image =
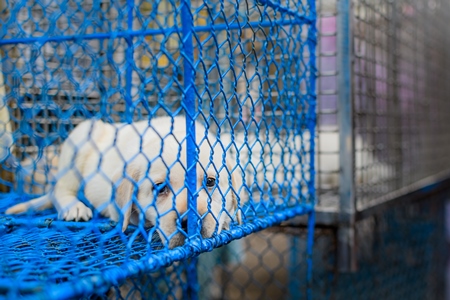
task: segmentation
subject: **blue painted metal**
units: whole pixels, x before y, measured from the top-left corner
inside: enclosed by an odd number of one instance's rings
[[[130,123],[133,121],[132,116],[133,112],[132,89],[132,67],[134,63],[133,37],[129,35],[125,37],[127,45],[126,54],[126,61],[127,65],[126,70],[126,82],[125,101],[127,106],[125,116],[125,122]],[[128,15],[127,22],[127,29],[132,31],[133,27],[133,18],[134,0],[127,0]]]
[[[64,140],[80,120],[97,117],[109,122],[120,120],[129,123],[138,119],[149,119],[162,114],[171,116],[186,115],[186,187],[188,198],[188,212],[180,216],[188,219],[187,240],[184,245],[171,250],[164,248],[156,237],[156,228],[144,228],[144,224],[132,226],[123,234],[114,223],[98,216],[86,223],[58,221],[54,209],[11,217],[0,214],[0,235],[7,243],[0,247],[0,291],[5,291],[10,298],[18,296],[63,299],[107,292],[109,287],[122,285],[130,276],[156,271],[179,261],[191,260],[183,269],[175,268],[174,273],[187,275],[186,296],[196,299],[198,288],[196,262],[197,255],[299,215],[309,215],[308,275],[311,270],[312,238],[314,222],[314,156],[316,56],[316,15],[314,1],[281,3],[265,0],[250,6],[261,17],[252,19],[242,11],[246,6],[238,0],[229,19],[214,15],[214,9],[225,14],[224,3],[202,3],[208,8],[206,16],[200,14],[201,8],[193,8],[199,3],[182,0],[180,7],[169,1],[156,1],[144,16],[139,2],[128,0],[123,2],[97,3],[86,13],[80,3],[76,8],[65,3],[60,6],[47,6],[41,10],[52,26],[24,26],[28,19],[18,13],[30,13],[33,9],[20,10],[16,2],[9,2],[11,17],[0,20],[0,46],[6,54],[1,61],[9,88],[7,98],[12,103],[10,111],[16,128],[17,147],[24,155],[16,157],[16,166],[3,165],[16,175],[15,182],[1,177],[0,182],[12,190],[0,200],[0,212],[13,204],[29,199],[31,191],[21,187],[25,176],[39,167],[39,158],[45,157],[45,147]],[[242,187],[231,187],[226,193],[251,192],[246,204],[240,195],[239,207],[243,214],[243,225],[232,224],[230,229],[208,239],[200,237],[200,217],[197,212],[198,145],[195,120],[202,122],[210,132],[218,131],[222,135],[231,134],[231,145],[227,145],[221,137],[211,151],[220,147],[225,151],[248,152],[248,156],[237,157],[237,165],[228,174],[252,169],[255,183],[244,180]],[[67,28],[62,31],[56,21],[61,16],[67,17]],[[39,157],[29,156],[28,147],[38,148]],[[148,58],[150,67],[138,58],[139,50]],[[14,60],[16,49],[22,55],[20,64]],[[256,143],[251,144],[253,129],[258,134]],[[240,36],[251,32],[254,36],[249,40]],[[77,9],[86,14],[80,23]],[[31,165],[26,167],[22,159],[32,159]],[[251,193],[256,190],[261,194],[257,200]],[[308,131],[311,138],[306,141],[302,134]],[[152,28],[146,25],[147,20],[155,20]],[[122,96],[119,100],[111,100],[113,94]],[[250,111],[249,121],[245,120],[246,109]],[[239,92],[243,80],[246,91]],[[264,182],[258,182],[257,176],[262,174]],[[306,39],[302,32],[305,27],[308,31]]]
[[[6,289],[14,287],[10,295],[18,293],[24,294],[28,291],[35,290],[35,295],[45,299],[65,299],[95,293],[113,284],[123,282],[126,278],[170,265],[176,261],[194,257],[200,253],[228,244],[232,240],[239,239],[253,233],[279,224],[295,216],[305,214],[311,214],[314,210],[313,206],[297,206],[285,211],[261,218],[250,219],[248,223],[224,232],[209,239],[195,238],[184,245],[168,251],[161,248],[161,244],[157,236],[153,236],[153,241],[150,250],[145,240],[135,241],[140,245],[134,253],[137,258],[131,259],[125,253],[113,255],[115,250],[123,248],[126,241],[118,228],[107,219],[99,219],[94,224],[73,222],[53,221],[52,211],[44,211],[41,216],[37,216],[32,219],[26,215],[19,218],[10,218],[0,217],[0,233],[3,237],[4,242],[0,248],[2,271],[2,280],[0,280],[0,289]],[[38,257],[47,257],[50,263],[53,254],[55,258],[63,258],[65,253],[71,249],[78,241],[83,241],[91,250],[86,258],[83,251],[73,257],[73,261],[83,258],[76,266],[84,268],[78,272],[85,272],[83,279],[75,283],[66,281],[73,276],[70,272],[62,271],[55,272],[55,265],[49,264],[30,265],[31,269],[18,269],[22,260],[34,259],[37,264]],[[1,197],[0,212],[19,199],[23,202],[26,198],[18,195],[10,194]],[[91,246],[106,244],[102,251],[112,252],[110,258],[106,263],[102,263],[105,252],[97,251]],[[16,267],[17,278],[12,277],[7,280],[8,266],[12,261]],[[30,242],[37,239],[43,242],[37,251],[31,253],[27,246],[33,246]],[[42,277],[29,281],[19,281],[29,277],[33,267]],[[112,244],[107,243],[114,237],[120,237]],[[134,227],[126,232],[127,236],[134,231]],[[58,245],[56,253],[53,245]],[[61,239],[64,235],[69,237]],[[103,233],[98,235],[94,232]],[[121,266],[116,264],[122,262]]]
[[[316,194],[315,183],[315,152],[316,154],[315,148],[316,116],[316,90],[317,68],[316,59],[317,37],[317,33],[316,22],[308,26],[308,46],[310,57],[309,66],[310,64],[309,85],[310,89],[308,93],[309,97],[308,105],[309,103],[309,120],[308,127],[310,134],[310,178],[308,186],[309,196],[312,197],[312,203],[315,203]],[[312,259],[313,251],[314,237],[315,215],[315,211],[310,211],[308,220],[307,247],[307,292],[306,299],[312,299],[312,291],[313,257]],[[310,18],[317,20],[316,1],[314,0],[309,0],[308,2],[310,9]]]
[[[188,210],[187,214],[188,220],[188,234],[190,239],[200,236],[200,219],[197,214],[197,163],[198,157],[195,122],[197,111],[196,98],[194,86],[195,84],[195,71],[193,67],[194,62],[193,51],[193,28],[194,26],[190,0],[182,0],[181,19],[183,37],[182,42],[183,47],[182,54],[183,58],[184,76],[183,106],[186,113],[186,170],[186,186],[188,198]],[[196,264],[196,259],[194,256],[188,266],[187,275],[187,291],[189,299],[197,299],[198,288]]]
[[[290,246],[291,250],[289,253],[290,262],[289,260],[289,287],[288,285],[289,293],[289,299],[298,299],[302,298],[301,285],[302,279],[297,268],[300,264],[299,254],[300,244],[300,237],[296,236],[292,236],[290,239]]]
[[[111,33],[99,33],[79,35],[52,36],[17,38],[13,38],[0,40],[0,45],[21,44],[43,44],[47,42],[75,41],[80,40],[98,40],[119,38],[145,36],[168,35],[179,32],[179,28],[175,27],[170,27],[163,29],[147,29],[138,31],[132,30],[123,31]],[[219,24],[211,26],[195,26],[192,30],[197,33],[215,31],[233,30],[257,27],[266,27],[290,25],[295,25],[312,24],[312,19],[299,17],[293,20],[282,20],[258,22],[250,22],[243,24],[231,24],[227,25],[223,24]]]
[[[311,211],[309,214],[308,224],[307,228],[308,232],[307,239],[307,249],[306,253],[307,257],[307,276],[306,274],[307,282],[307,291],[306,298],[308,299],[312,299],[313,297],[312,293],[313,279],[313,254],[314,238],[315,216],[315,211]]]

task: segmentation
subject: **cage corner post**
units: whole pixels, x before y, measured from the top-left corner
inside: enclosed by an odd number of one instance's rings
[[[310,165],[312,172],[309,184],[309,188],[310,194],[313,198],[314,207],[315,206],[316,198],[315,173],[316,175],[315,155],[316,151],[315,138],[314,132],[316,131],[317,121],[316,110],[317,112],[317,96],[316,92],[317,68],[317,56],[316,58],[317,39],[318,39],[316,26],[318,17],[316,7],[316,0],[308,0],[312,20],[309,27],[308,34],[308,46],[310,55],[310,59],[309,63],[310,67],[310,73],[309,112],[309,122],[308,126],[310,131]],[[315,207],[308,214],[307,233],[307,282],[306,299],[312,299],[313,261],[313,253],[315,230]]]
[[[338,13],[337,30],[338,34],[337,43],[338,54],[337,65],[340,76],[338,76],[338,105],[340,108],[338,115],[338,123],[340,132],[339,139],[339,162],[340,166],[339,205],[339,221],[337,231],[337,268],[339,272],[353,272],[357,270],[355,234],[355,224],[356,204],[354,180],[354,153],[353,110],[352,75],[352,59],[353,49],[352,20],[353,16],[351,4],[351,0],[340,0],[338,3]]]
[[[308,0],[307,2],[310,8],[310,21],[308,28],[307,44],[309,53],[309,72],[308,113],[308,118],[307,127],[310,134],[309,141],[310,145],[309,152],[310,158],[309,162],[310,178],[308,181],[308,193],[313,206],[307,211],[306,234],[306,251],[302,254],[305,258],[306,268],[306,290],[304,290],[298,272],[298,267],[302,261],[299,261],[299,254],[297,250],[300,246],[300,237],[293,235],[291,238],[291,246],[289,275],[288,294],[290,299],[302,299],[300,298],[312,299],[313,275],[313,258],[315,231],[316,215],[315,207],[316,197],[315,174],[316,170],[315,157],[316,146],[314,133],[316,129],[317,118],[316,111],[317,96],[316,91],[317,71],[317,59],[316,55],[317,41],[318,37],[316,24],[317,20],[317,14],[315,0]]]

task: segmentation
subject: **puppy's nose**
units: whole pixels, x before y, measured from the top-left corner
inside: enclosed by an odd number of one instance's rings
[[[182,218],[181,222],[181,226],[183,230],[187,233],[188,227],[188,223],[187,216],[186,216]]]

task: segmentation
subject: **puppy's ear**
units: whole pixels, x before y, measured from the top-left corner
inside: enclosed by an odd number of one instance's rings
[[[228,212],[231,214],[235,212],[236,212],[236,220],[238,224],[242,224],[242,219],[241,212],[239,209],[238,197],[241,201],[243,197],[240,197],[241,192],[243,189],[242,184],[243,186],[243,177],[241,173],[241,171],[232,160],[228,159],[227,160],[227,166],[230,173],[231,171],[231,180],[232,186],[234,191],[230,191],[232,194],[232,200],[231,207],[232,211]]]
[[[132,206],[133,206],[132,199],[133,196],[135,183],[139,182],[140,172],[137,166],[130,165],[127,169],[127,175],[124,179],[122,171],[114,177],[114,182],[121,180],[119,184],[116,189],[116,194],[115,196],[117,204],[121,210],[123,218],[122,233],[126,230],[130,222]]]

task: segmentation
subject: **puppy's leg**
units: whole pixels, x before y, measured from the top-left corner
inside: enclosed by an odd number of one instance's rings
[[[77,221],[82,220],[87,221],[91,219],[93,215],[92,210],[89,208],[76,197],[80,183],[79,177],[75,174],[75,172],[71,170],[59,179],[55,186],[53,198],[53,202],[58,212],[58,219],[63,219],[67,221]]]
[[[67,196],[58,199],[58,204],[55,205],[61,205],[61,203],[64,203],[64,207],[58,208],[58,219],[63,219],[67,221],[81,221],[79,220],[87,221],[91,219],[93,215],[92,210],[89,208],[77,198],[72,196]]]
[[[53,207],[49,195],[45,195],[38,198],[22,203],[13,206],[6,210],[5,214],[17,214],[25,212],[29,210],[37,211],[47,209]]]
[[[89,164],[88,159],[93,156],[101,156],[98,152],[97,143],[105,133],[104,131],[105,125],[100,121],[94,121],[88,120],[79,124],[69,136],[67,140],[63,143],[59,160],[57,177],[58,179],[55,186],[52,200],[58,212],[58,218],[68,221],[76,221],[83,220],[87,221],[92,218],[93,214],[91,209],[84,204],[77,198],[77,194],[84,176],[86,164]],[[96,166],[99,160],[91,159]]]
[[[67,221],[74,221],[84,220],[86,221],[92,218],[92,210],[82,203],[76,196],[81,182],[80,176],[74,169],[69,169],[68,171],[59,173],[58,175],[64,174],[59,179],[54,187],[54,191],[51,195],[51,199],[58,212],[58,219],[63,219]],[[60,166],[59,170],[67,170],[64,161]]]

